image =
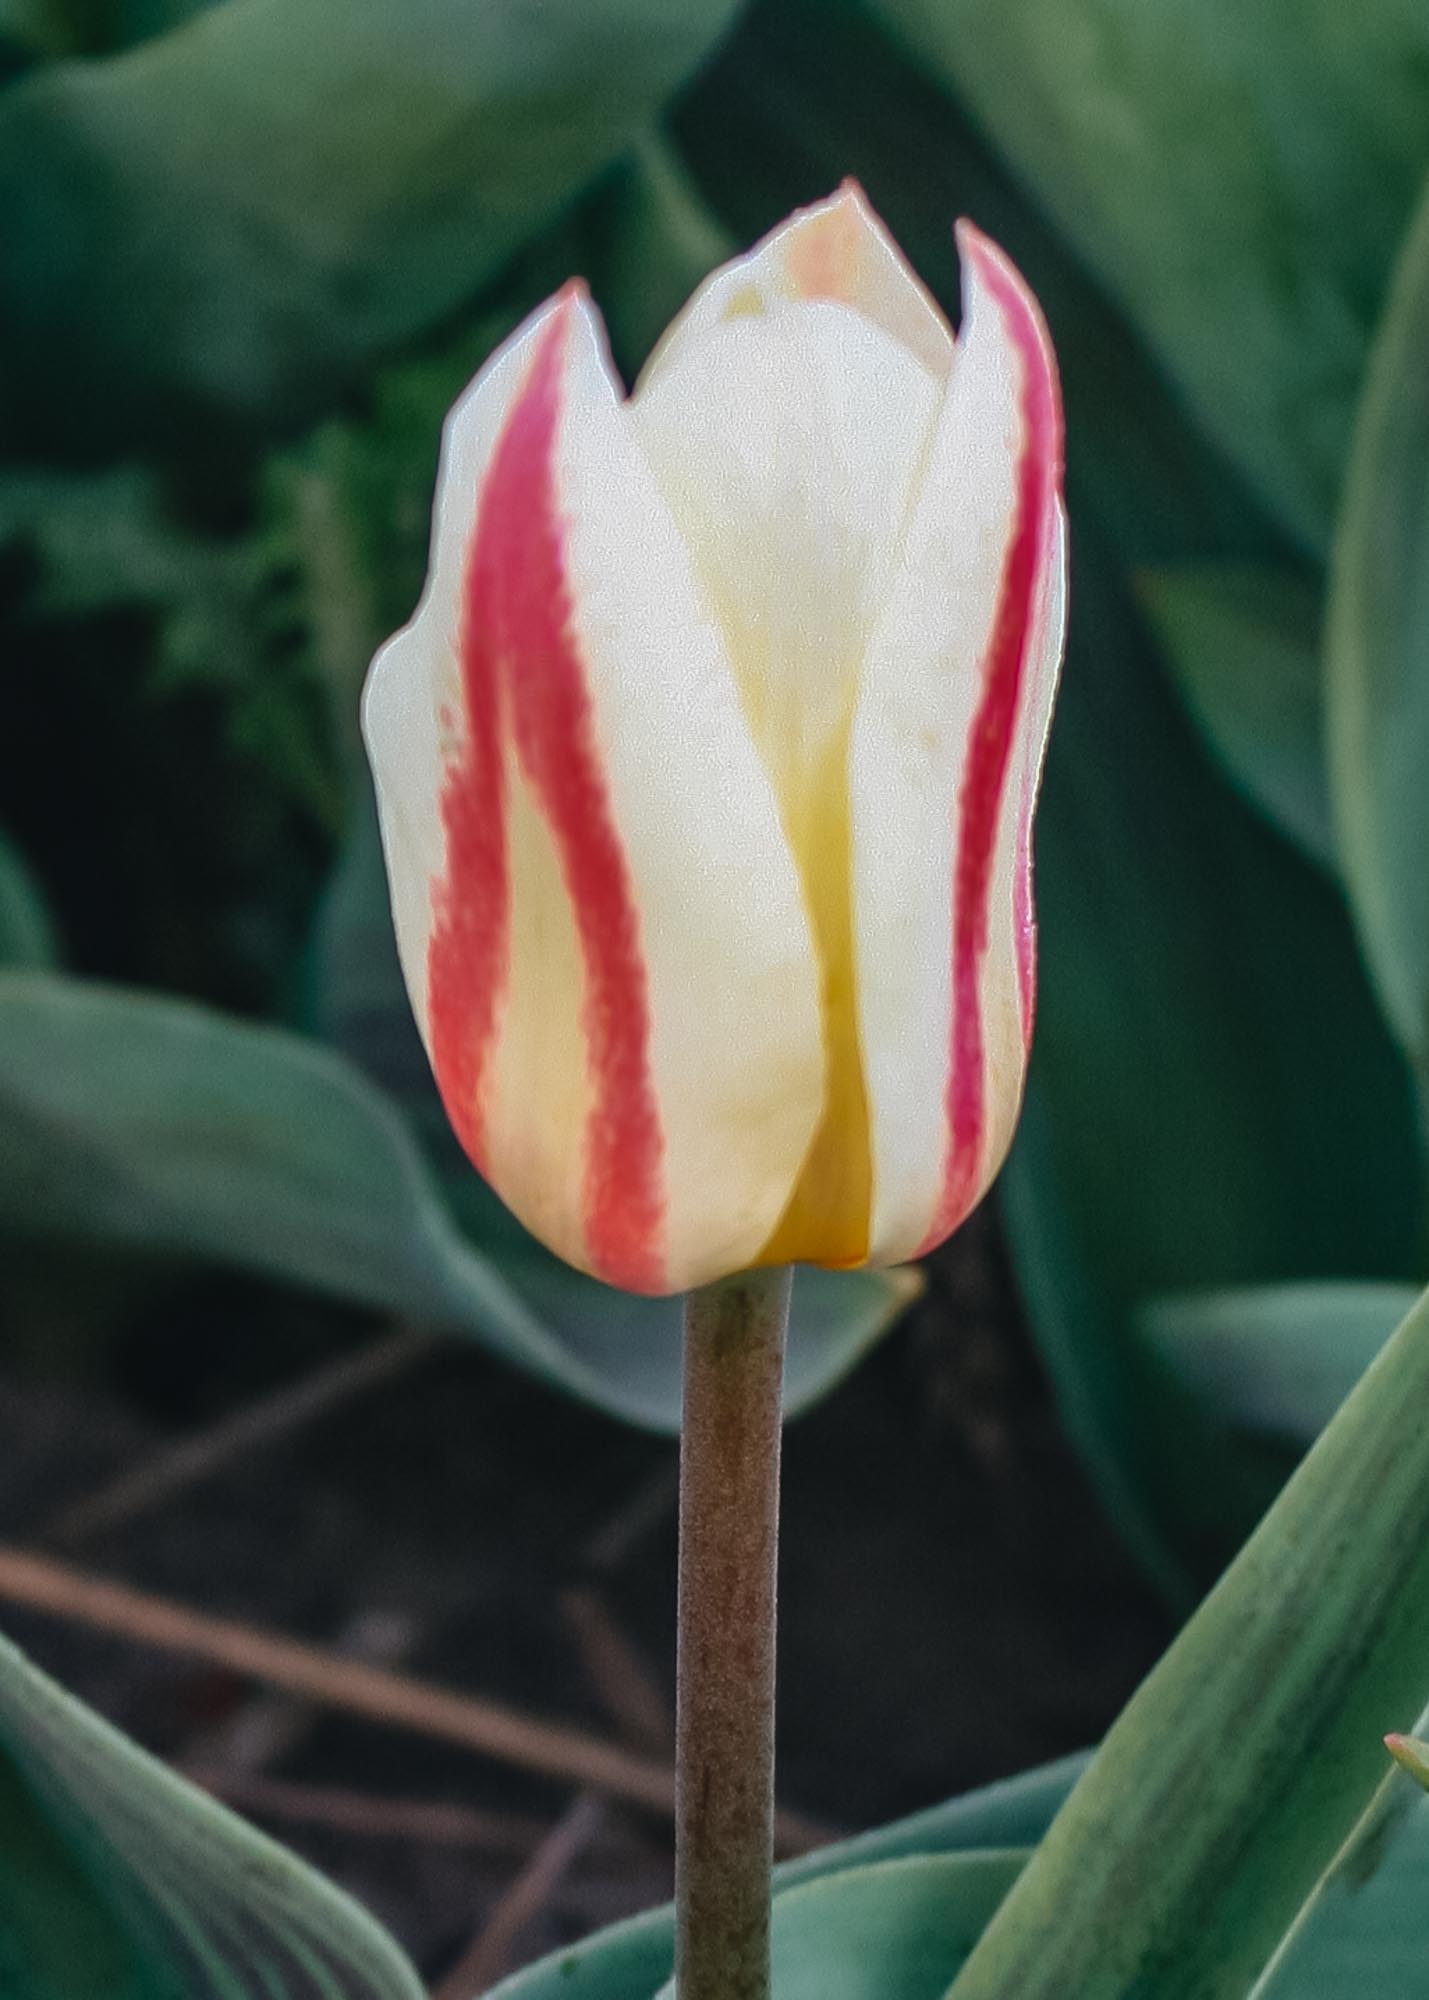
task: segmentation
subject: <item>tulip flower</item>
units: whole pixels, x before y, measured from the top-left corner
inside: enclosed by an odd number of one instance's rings
[[[597,312],[578,283],[541,308],[482,369],[445,427],[429,578],[417,613],[374,660],[364,705],[400,949],[413,1005],[448,1113],[469,1156],[526,1226],[568,1261],[620,1287],[664,1294],[760,1265],[886,1265],[929,1249],[959,1224],[1001,1165],[1017,1117],[1034,1003],[1030,828],[1062,646],[1065,599],[1060,407],[1054,360],[1037,303],[1005,256],[970,224],[959,225],[965,305],[957,339],[857,188],[849,184],[707,279],[667,332],[629,398],[612,369]]]

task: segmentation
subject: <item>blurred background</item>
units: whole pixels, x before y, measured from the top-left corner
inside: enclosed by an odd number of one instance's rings
[[[109,1717],[352,1885],[437,1980],[467,1954],[467,1984],[669,1892],[669,1828],[647,1799],[585,1790],[569,1754],[482,1756],[347,1714],[343,1702],[266,1695],[232,1659],[152,1645],[151,1598],[264,1640],[286,1635],[668,1763],[673,1644],[676,1309],[623,1299],[554,1266],[486,1194],[446,1134],[396,970],[355,710],[367,659],[419,592],[441,417],[495,343],[572,272],[589,279],[627,379],[700,276],[853,173],[952,317],[958,310],[952,219],[966,212],[1007,247],[1044,302],[1066,377],[1073,628],[1037,840],[1043,981],[1027,1117],[997,1194],[921,1277],[800,1278],[791,1383],[784,1532],[781,1779],[791,1842],[888,1818],[1096,1739],[1425,1278],[1422,1092],[1429,1017],[1429,230],[1414,221],[1429,157],[1429,16],[1411,0],[1194,0],[0,0],[0,1626]],[[11,1558],[20,1546],[52,1566],[60,1616],[16,1602]],[[83,1585],[97,1573],[129,1592],[97,1612]]]

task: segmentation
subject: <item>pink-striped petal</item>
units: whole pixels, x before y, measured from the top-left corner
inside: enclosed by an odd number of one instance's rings
[[[721,634],[706,612],[685,549],[634,438],[591,308],[571,288],[488,366],[447,430],[431,579],[416,619],[375,662],[365,710],[406,972],[448,1112],[469,1153],[519,1216],[564,1258],[630,1290],[675,1291],[751,1262],[786,1204],[819,1114],[824,1082],[817,981],[807,918],[772,790],[744,721]]]
[[[901,568],[868,654],[852,744],[853,884],[861,1034],[868,1090],[873,1178],[870,1260],[897,1261],[942,1241],[980,1198],[1005,1154],[1020,1103],[1031,1009],[1030,819],[1061,651],[1063,544],[1060,509],[1061,411],[1053,354],[1036,302],[1008,260],[965,223],[957,233],[964,266],[965,315],[946,401],[905,542]]]

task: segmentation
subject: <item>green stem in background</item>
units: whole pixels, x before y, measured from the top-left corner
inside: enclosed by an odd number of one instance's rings
[[[792,1273],[783,1269],[749,1273],[691,1294],[686,1305],[684,1406],[681,1461],[677,1748],[677,2000],[768,2000],[770,1988],[769,1925],[773,1827],[775,1617],[783,1363]]]

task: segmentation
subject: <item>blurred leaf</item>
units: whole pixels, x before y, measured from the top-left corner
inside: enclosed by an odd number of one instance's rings
[[[1073,630],[1038,821],[1039,1007],[1028,1107],[1001,1190],[1020,1281],[1069,1425],[1114,1513],[1166,1582],[1213,1574],[1265,1504],[1264,1465],[1239,1466],[1136,1331],[1134,1309],[1158,1294],[1344,1274],[1400,1279],[1415,1271],[1421,1178],[1411,1089],[1363,979],[1343,906],[1323,878],[1255,820],[1210,769],[1158,675],[1093,529],[1079,534]]]
[[[1333,871],[1336,864],[1324,746],[1319,593],[1297,575],[1257,568],[1196,566],[1143,571],[1138,579],[1140,598],[1190,711],[1220,764],[1246,797],[1315,862]]]
[[[76,1239],[228,1261],[475,1336],[501,1355],[628,1421],[673,1431],[679,1424],[679,1301],[633,1299],[578,1276],[522,1236],[497,1264],[461,1235],[395,1108],[344,1059],[295,1036],[237,1022],[189,1004],[34,974],[0,975],[0,1223],[15,1234]],[[823,1393],[874,1342],[918,1287],[915,1273],[803,1273],[796,1285],[785,1396],[791,1413]]]
[[[328,406],[357,368],[452,310],[623,149],[716,42],[736,0],[592,0],[545,7],[473,7],[460,0],[227,0],[160,39],[97,64],[53,64],[21,79],[0,100],[0,318],[7,348],[0,378],[0,444],[33,452],[98,451],[153,435],[186,444],[192,427],[222,420],[238,435]]]
[[[1410,1286],[1339,1281],[1192,1294],[1151,1301],[1138,1316],[1143,1335],[1179,1377],[1234,1427],[1268,1435],[1300,1449],[1308,1447],[1330,1419],[1413,1303],[1416,1295]]]
[[[1429,162],[1429,16],[1417,0],[1369,0],[1352,10],[1330,0],[1290,8],[1244,7],[1236,0],[1022,0],[873,0],[934,69],[953,84],[1071,242],[1110,286],[1193,403],[1200,420],[1309,548],[1327,544],[1361,373],[1395,253]]]
[[[363,1911],[306,1865],[172,1774],[54,1684],[0,1638],[0,1982],[7,2000],[421,2000],[424,1988],[398,1948]]]
[[[1329,768],[1344,872],[1368,960],[1396,1032],[1421,1072],[1429,1072],[1429,663],[1429,203],[1427,199],[1405,247],[1371,363],[1359,416],[1332,567],[1328,617]]]
[[[968,1853],[973,1850],[1022,1848],[1039,1839],[1085,1764],[1083,1758],[1069,1758],[981,1789],[898,1822],[816,1850],[775,1869],[776,1892],[911,1858]],[[674,1946],[673,1912],[669,1907],[622,1922],[568,1950],[559,1951],[501,1984],[489,2000],[624,2000],[655,1991],[671,1974]]]
[[[605,200],[595,214],[590,268],[597,301],[605,315],[615,356],[630,383],[667,325],[705,276],[740,247],[707,207],[677,152],[661,133],[647,135],[617,171]]]
[[[0,968],[49,968],[56,963],[58,952],[52,923],[42,892],[14,846],[0,834]]]
[[[27,616],[80,615],[116,605],[163,605],[208,584],[232,565],[222,546],[208,544],[179,525],[166,511],[158,478],[151,469],[131,464],[90,475],[15,469],[0,473],[0,544],[22,545],[34,563],[35,579],[23,603]]]
[[[1254,1982],[1377,1792],[1383,1777],[1382,1731],[1412,1726],[1429,1693],[1429,1459],[1422,1418],[1429,1391],[1429,1300],[1417,1303],[1324,1433],[1235,1562],[1126,1708],[953,1987],[949,2000],[1121,2000],[1133,1993],[1169,2000],[1241,1995]]]
[[[1240,477],[1188,422],[1131,325],[1052,230],[965,114],[861,7],[844,0],[757,0],[674,114],[674,128],[702,189],[737,243],[744,244],[779,222],[792,204],[824,197],[849,173],[860,179],[919,273],[954,321],[959,317],[959,270],[951,236],[955,217],[968,213],[1012,254],[1039,295],[1055,339],[1065,389],[1071,472],[1078,488],[1073,532],[1090,507],[1126,559],[1141,562],[1232,557],[1242,561],[1276,560],[1284,551]]]
[[[1016,1852],[975,1852],[914,1857],[849,1871],[786,1891],[774,1899],[771,1935],[773,1990],[778,2000],[939,2000],[1023,1865],[1026,1856]],[[676,2000],[673,1981],[662,1989],[656,2000]]]

